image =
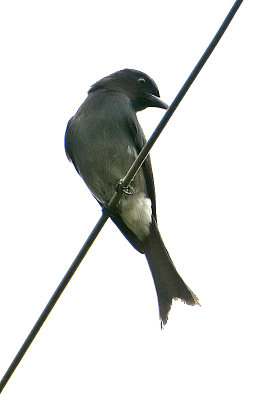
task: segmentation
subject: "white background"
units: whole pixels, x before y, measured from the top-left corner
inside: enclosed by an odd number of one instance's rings
[[[266,399],[266,331],[267,201],[266,178],[267,169],[266,144],[266,15],[263,1],[245,1],[218,46],[151,152],[156,185],[159,226],[166,245],[181,275],[200,299],[201,307],[190,307],[178,302],[173,305],[166,328],[160,331],[156,294],[145,258],[134,250],[109,220],[4,390],[2,396],[4,400],[27,399],[189,399]],[[7,1],[1,10],[1,169],[0,370],[2,376],[101,214],[100,208],[64,154],[64,133],[67,122],[85,98],[90,85],[100,78],[125,67],[140,69],[157,81],[163,100],[171,102],[207,46],[233,4],[234,0],[140,1],[25,1]],[[152,133],[165,111],[149,108],[138,115],[147,136]]]

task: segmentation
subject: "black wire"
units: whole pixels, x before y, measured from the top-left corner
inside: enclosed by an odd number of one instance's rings
[[[70,267],[55,291],[29,334],[0,382],[0,394],[10,378],[47,318],[57,301],[61,295],[77,269],[88,251],[109,217],[109,212],[118,202],[122,194],[122,190],[117,190],[114,194],[107,208],[99,220]],[[193,70],[183,86],[151,136],[126,175],[120,183],[119,187],[123,187],[128,186],[130,182],[137,173],[152,147],[176,109],[211,54],[239,8],[244,0],[237,0],[230,11],[216,34],[210,44]]]

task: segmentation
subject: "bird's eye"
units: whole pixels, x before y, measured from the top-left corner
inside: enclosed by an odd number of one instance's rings
[[[143,86],[146,84],[146,80],[143,78],[139,78],[138,81],[139,84]]]

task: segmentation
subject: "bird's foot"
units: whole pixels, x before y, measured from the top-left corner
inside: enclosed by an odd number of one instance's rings
[[[116,188],[117,192],[121,192],[121,190],[124,194],[128,195],[132,195],[134,193],[134,189],[129,185],[127,186],[123,186],[123,180],[120,180],[116,186]]]

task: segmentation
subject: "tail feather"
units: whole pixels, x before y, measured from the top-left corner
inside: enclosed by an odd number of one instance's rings
[[[199,305],[198,299],[195,294],[191,291],[177,272],[173,263],[165,246],[158,230],[157,224],[153,218],[150,233],[144,243],[145,253],[154,281],[158,298],[160,318],[164,326],[167,323],[169,311],[170,311],[173,299],[179,299],[189,305]]]

